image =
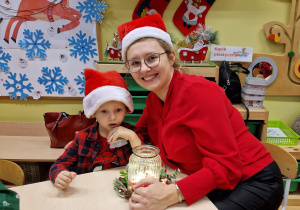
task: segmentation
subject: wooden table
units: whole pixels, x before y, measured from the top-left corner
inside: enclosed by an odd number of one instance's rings
[[[20,210],[47,210],[52,209],[75,210],[90,209],[88,210],[110,209],[114,210],[121,209],[129,209],[128,202],[126,199],[119,197],[113,188],[113,180],[119,176],[119,171],[124,170],[125,166],[117,168],[101,171],[79,175],[75,178],[66,190],[60,190],[54,187],[52,183],[49,181],[42,182],[10,188],[12,190],[16,192],[20,195]],[[217,209],[209,199],[206,196],[204,197],[188,207],[188,209],[195,209],[215,210]],[[187,209],[187,205],[184,201],[183,203],[174,205],[167,209]],[[179,179],[185,177],[184,173],[180,175]]]
[[[55,162],[58,157],[63,153],[64,149],[62,148],[56,149],[58,148],[50,148],[50,141],[49,136],[0,136],[0,159],[4,159],[13,161],[30,162]]]

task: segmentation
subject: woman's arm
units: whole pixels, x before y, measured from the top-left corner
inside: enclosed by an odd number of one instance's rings
[[[181,100],[177,103],[181,106],[181,111],[183,116],[182,120],[185,126],[189,128],[195,140],[195,145],[202,157],[202,168],[198,171],[183,179],[178,181],[178,185],[186,201],[189,205],[202,197],[211,191],[216,188],[230,190],[234,188],[241,178],[242,172],[242,163],[236,138],[238,134],[235,133],[231,124],[231,118],[234,111],[230,102],[227,98],[223,90],[214,83],[202,82],[184,86],[179,96]],[[244,125],[243,120],[235,123],[240,123],[242,128],[239,132],[243,132],[243,129],[247,129]],[[185,154],[189,151],[182,147],[181,152]],[[179,136],[175,134],[169,137],[175,139]]]

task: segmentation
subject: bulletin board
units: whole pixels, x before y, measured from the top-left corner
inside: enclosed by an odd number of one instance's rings
[[[95,65],[99,58],[97,38],[97,23],[101,23],[107,6],[104,1],[98,0],[0,0],[0,93],[1,97],[9,97],[10,99],[25,100],[32,97],[33,99],[48,98],[75,98],[84,96],[84,88],[85,82],[83,72],[85,68],[95,68]]]

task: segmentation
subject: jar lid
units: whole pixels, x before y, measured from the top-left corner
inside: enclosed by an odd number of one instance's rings
[[[141,146],[134,147],[133,150],[133,154],[134,154],[139,157],[144,158],[152,158],[158,155],[160,151],[158,147],[151,145],[139,145]]]

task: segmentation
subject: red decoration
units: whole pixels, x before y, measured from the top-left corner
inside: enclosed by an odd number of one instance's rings
[[[208,48],[207,46],[203,46],[200,50],[195,51],[192,49],[184,48],[180,49],[180,48],[178,49],[180,58],[180,60],[185,61],[204,61],[208,50]]]
[[[139,1],[134,11],[132,16],[132,20],[136,19],[152,14],[159,14],[162,16],[170,0],[139,0]]]
[[[199,24],[201,24],[205,25],[205,17],[215,0],[183,0],[181,4],[177,10],[176,11],[173,17],[173,21],[174,23],[177,27],[185,36],[196,29]]]
[[[274,40],[275,39],[275,35],[274,34],[270,34],[269,37],[270,40]]]

